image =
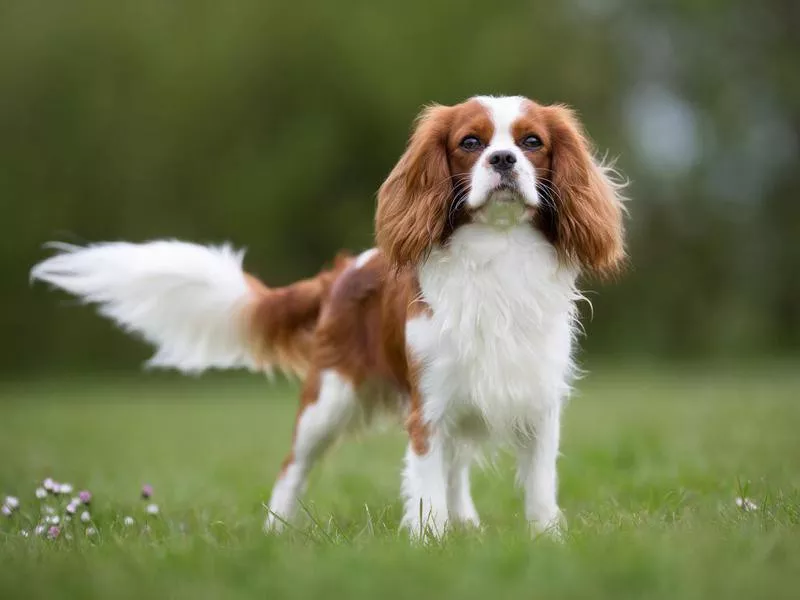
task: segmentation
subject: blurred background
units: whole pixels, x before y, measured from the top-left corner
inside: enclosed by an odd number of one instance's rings
[[[599,150],[618,157],[618,168],[631,179],[629,234],[631,270],[614,285],[591,284],[595,318],[587,324],[586,356],[627,360],[703,360],[787,355],[800,349],[800,5],[794,0],[677,0],[669,2],[571,0],[560,2],[448,2],[443,0],[270,2],[262,0],[223,2],[0,0],[0,198],[3,226],[0,241],[0,333],[0,376],[13,377],[48,371],[133,370],[149,350],[66,298],[27,284],[28,268],[47,254],[41,243],[54,239],[73,242],[174,237],[200,242],[229,241],[248,248],[246,267],[274,286],[313,273],[341,247],[357,251],[371,246],[375,191],[402,151],[414,116],[426,102],[454,103],[474,94],[523,94],[545,103],[564,102],[578,109]]]

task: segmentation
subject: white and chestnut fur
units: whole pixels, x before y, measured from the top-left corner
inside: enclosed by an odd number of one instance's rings
[[[430,106],[419,118],[405,153],[380,189],[376,219],[376,247],[354,258],[341,254],[331,267],[314,277],[283,288],[269,288],[242,270],[242,255],[231,250],[170,241],[96,244],[85,248],[60,246],[61,252],[36,266],[31,275],[99,305],[102,313],[157,346],[154,365],[195,372],[214,367],[290,370],[303,376],[301,399],[290,448],[273,490],[265,527],[275,531],[294,519],[310,469],[329,446],[347,430],[370,422],[378,411],[401,415],[409,435],[401,486],[405,507],[403,523],[414,536],[443,534],[456,523],[478,525],[479,517],[470,493],[469,470],[476,453],[484,443],[511,447],[518,457],[518,479],[524,492],[526,517],[534,531],[558,531],[561,518],[557,502],[556,460],[558,455],[561,412],[574,372],[572,357],[576,325],[577,278],[582,272],[603,277],[617,272],[624,258],[622,212],[618,186],[592,155],[590,145],[572,111],[562,106],[543,106],[522,97],[475,97],[457,106]]]

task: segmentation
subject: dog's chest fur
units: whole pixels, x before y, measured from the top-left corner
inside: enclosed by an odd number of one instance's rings
[[[530,433],[540,412],[561,402],[568,391],[572,367],[571,350],[575,317],[575,272],[559,265],[554,249],[533,226],[521,225],[502,232],[485,225],[472,224],[459,228],[444,248],[434,249],[418,272],[423,297],[433,314],[407,322],[407,343],[412,354],[423,363],[421,381],[425,415],[429,422],[454,428],[470,438],[487,434],[510,441],[521,434]]]

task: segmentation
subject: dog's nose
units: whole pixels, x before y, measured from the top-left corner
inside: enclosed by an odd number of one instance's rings
[[[504,150],[502,151],[495,151],[488,157],[488,161],[494,170],[501,172],[512,169],[517,160],[513,152]]]

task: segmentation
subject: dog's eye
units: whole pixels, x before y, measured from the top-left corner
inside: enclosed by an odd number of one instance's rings
[[[465,150],[470,152],[475,151],[480,149],[483,145],[479,139],[475,136],[466,136],[460,143],[460,147]]]
[[[543,143],[539,137],[535,135],[529,135],[522,139],[520,145],[526,150],[536,150],[542,147]]]

